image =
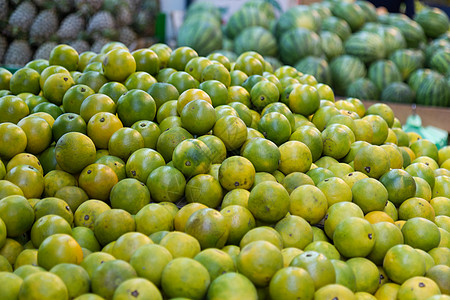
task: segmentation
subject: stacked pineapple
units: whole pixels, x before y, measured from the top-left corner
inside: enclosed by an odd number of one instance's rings
[[[159,10],[159,1],[155,0],[24,0],[0,0],[0,64],[18,66],[22,66],[32,59],[47,59],[54,46],[61,43],[69,44],[79,52],[90,51],[98,52],[104,44],[112,40],[119,41],[130,47],[137,39],[147,39],[154,36],[156,14]]]

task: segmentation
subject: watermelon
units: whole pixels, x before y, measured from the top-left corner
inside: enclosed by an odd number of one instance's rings
[[[403,103],[414,103],[415,98],[415,94],[413,90],[406,83],[402,82],[394,82],[390,84],[382,91],[380,100],[384,102]]]
[[[424,32],[421,26],[415,21],[408,18],[396,18],[392,20],[391,25],[395,26],[401,31],[406,41],[408,48],[418,48],[422,43],[426,42],[426,37]]]
[[[333,15],[346,21],[349,25],[352,31],[355,32],[359,30],[364,24],[365,20],[364,12],[362,8],[358,4],[354,3],[338,2],[333,6],[331,10]]]
[[[276,57],[264,56],[264,58],[265,62],[269,62],[273,69],[274,70],[275,70],[283,66],[282,62],[277,58]]]
[[[380,95],[380,92],[373,82],[366,78],[359,78],[353,82],[348,86],[346,96],[360,99],[369,100],[378,100]]]
[[[193,15],[199,14],[212,16],[217,19],[221,21],[221,14],[219,9],[214,3],[207,1],[197,1],[189,5],[187,12],[186,10],[186,17]]]
[[[426,35],[431,38],[436,38],[441,35],[445,33],[449,30],[450,21],[449,18],[445,12],[438,8],[426,7],[415,15],[414,19],[423,29]]]
[[[275,19],[276,17],[275,13],[275,9],[273,5],[267,1],[261,0],[249,0],[244,3],[242,7],[252,7],[264,12],[269,19]]]
[[[405,39],[403,35],[399,29],[393,26],[388,25],[384,25],[372,23],[367,23],[362,29],[362,30],[374,33],[378,35],[382,38],[385,50],[386,57],[392,54],[395,50],[406,48],[407,44]],[[368,25],[373,24],[375,25]]]
[[[312,3],[310,6],[311,9],[314,10],[320,15],[321,19],[324,19],[332,15],[331,11],[329,7],[323,3],[319,2],[314,2],[316,3]]]
[[[450,42],[445,39],[437,39],[430,42],[425,49],[425,65],[430,66],[431,59],[433,55],[437,52],[442,49],[450,49]]]
[[[415,93],[418,89],[422,81],[427,77],[433,77],[437,78],[439,73],[427,68],[422,68],[424,69],[419,69],[413,72],[410,76],[408,80],[408,84],[411,88]]]
[[[308,29],[312,31],[316,31],[321,27],[317,23],[317,18],[311,13],[311,9],[307,6],[303,5],[298,5],[288,10],[281,15],[277,21],[275,29],[275,33],[277,38],[281,38],[283,34],[292,29],[297,28],[304,28]]]
[[[221,49],[219,50],[214,51],[211,53],[218,53],[223,55],[228,58],[229,61],[231,62],[235,62],[238,56],[237,55],[237,54],[232,51],[227,50],[223,49]]]
[[[447,31],[447,32],[443,34],[438,37],[438,40],[444,40],[448,42],[450,42],[450,31]]]
[[[430,70],[429,72],[425,72],[423,76],[419,76],[416,80],[418,81],[413,85],[416,85],[416,103],[421,105],[436,106],[450,107],[450,87],[448,82],[445,77],[441,74],[437,72]]]
[[[448,74],[448,73],[450,69],[450,48],[444,48],[446,49],[441,49],[436,52],[432,57],[430,61],[430,67],[444,75]]]
[[[382,91],[387,85],[393,82],[397,82],[402,81],[402,77],[400,72],[397,67],[392,61],[388,60],[378,60],[372,64],[369,68],[368,73],[368,78],[376,85],[378,89]]]
[[[262,27],[258,26],[249,27],[242,31],[237,37],[234,42],[234,52],[239,55],[244,52],[249,51],[255,51],[264,56],[277,56],[278,48],[276,39],[270,31]]]
[[[338,95],[345,95],[348,87],[350,84],[359,78],[364,78],[367,72],[365,65],[359,58],[353,56],[347,55],[337,57],[330,62],[330,68],[332,76],[333,87]]]
[[[322,31],[320,34],[322,49],[328,60],[330,61],[334,58],[343,54],[344,52],[344,47],[342,41],[337,34],[327,31]]]
[[[232,14],[225,27],[225,34],[231,39],[233,39],[241,32],[246,28],[254,26],[261,26],[265,28],[269,29],[270,21],[269,23],[270,18],[262,11],[257,8],[253,7],[243,7]]]
[[[394,62],[401,74],[403,80],[407,80],[412,72],[423,67],[424,63],[424,57],[422,51],[418,50],[410,49],[401,49],[394,52],[389,58],[390,60]]]
[[[304,28],[295,28],[288,31],[282,35],[279,45],[280,55],[281,60],[286,64],[293,65],[297,63],[301,59],[305,57],[310,55],[315,56],[320,56],[322,52],[320,41],[320,37],[314,32]]]
[[[351,34],[351,29],[347,22],[346,21],[333,16],[327,17],[329,18],[324,19],[321,26],[321,30],[323,31],[327,31],[332,32],[338,35],[342,41],[345,41]]]
[[[213,19],[206,18],[202,19],[198,18],[198,19],[191,18],[186,22],[182,24],[178,31],[177,39],[177,43],[178,47],[187,46],[192,48],[197,51],[200,56],[205,56],[214,51],[222,48],[222,31],[220,27],[217,22]]]
[[[359,0],[354,3],[356,4],[362,9],[365,22],[376,22],[378,17],[377,13],[376,8],[371,2],[367,1],[359,1]]]
[[[331,84],[331,74],[329,66],[326,60],[318,57],[308,56],[299,61],[295,66],[297,70],[305,74],[309,74],[314,76],[317,80],[317,81],[321,83],[325,83],[329,85]]]
[[[385,54],[384,45],[382,40],[379,35],[372,33],[364,31],[359,32],[354,34],[348,38],[344,44],[345,51],[347,54],[355,56],[362,60],[365,63],[370,63],[376,60],[384,58]]]

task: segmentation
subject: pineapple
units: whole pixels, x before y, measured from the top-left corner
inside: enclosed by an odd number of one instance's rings
[[[159,9],[158,1],[152,0],[142,0],[136,14],[134,18],[134,22],[133,27],[136,32],[140,35],[147,36],[154,36],[154,27],[156,20],[156,13]]]
[[[90,46],[88,42],[84,40],[77,40],[67,43],[72,47],[79,53],[85,52],[90,50],[91,47]]]
[[[33,59],[44,59],[48,60],[51,52],[53,49],[53,48],[57,46],[57,43],[55,42],[46,42],[39,46],[34,55]]]
[[[121,27],[118,31],[118,41],[123,43],[124,44],[128,47],[134,42],[137,40],[137,35],[130,27],[126,26],[125,27]]]
[[[95,52],[96,53],[100,53],[103,46],[111,41],[107,38],[101,37],[97,39],[96,39],[94,43],[93,43],[91,47],[91,51]]]
[[[85,26],[85,21],[83,17],[77,13],[74,13],[69,15],[62,21],[60,26],[56,34],[59,39],[64,40],[75,40],[81,31],[83,31]]]
[[[97,13],[91,18],[90,17],[87,27],[87,32],[92,38],[96,39],[100,36],[108,37],[112,37],[114,34],[115,25],[115,21],[111,13],[105,11],[101,11]]]
[[[14,40],[9,46],[5,54],[3,62],[6,65],[23,66],[31,60],[32,56],[32,51],[27,41],[25,40]]]
[[[103,0],[75,0],[75,5],[76,9],[80,11],[82,14],[87,15],[93,15],[98,12],[101,8],[103,3]]]
[[[25,1],[20,4],[12,13],[9,18],[9,20],[7,28],[7,32],[10,36],[15,37],[25,37],[29,30],[37,13],[36,7],[33,3],[29,1]]]
[[[9,5],[8,0],[0,0],[0,25],[4,26],[8,21],[9,9]],[[0,60],[1,62],[1,58]]]
[[[6,37],[5,37],[1,35],[0,36],[0,62],[2,61],[8,45]]]
[[[29,34],[30,42],[33,44],[41,44],[50,39],[57,29],[59,21],[58,20],[58,16],[55,9],[48,9],[40,12],[33,23]]]
[[[130,25],[133,21],[133,11],[131,6],[132,4],[127,1],[123,0],[104,0],[103,7],[102,5],[102,10],[104,10],[110,12],[115,18],[116,24],[118,27]]]

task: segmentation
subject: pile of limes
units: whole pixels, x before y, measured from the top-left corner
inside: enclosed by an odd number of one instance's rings
[[[87,52],[78,54],[71,46],[60,45],[53,49],[49,60],[34,60],[13,74],[0,69],[0,299],[277,299],[428,299],[433,300],[448,299],[450,271],[450,146],[438,150],[434,144],[414,133],[405,133],[389,105],[378,103],[366,108],[360,100],[352,98],[335,101],[332,89],[290,66],[274,68],[257,52],[245,52],[234,61],[219,52],[202,58],[189,46],[172,49],[162,43],[132,52],[120,43],[110,42],[99,53]]]

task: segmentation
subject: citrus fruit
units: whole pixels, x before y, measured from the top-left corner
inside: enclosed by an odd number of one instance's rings
[[[81,133],[75,132],[70,132],[63,135],[58,141],[56,145],[55,152],[56,160],[59,166],[65,171],[73,174],[79,172],[87,166],[95,161],[95,146],[91,139],[85,135]]]
[[[372,144],[375,145],[379,145],[383,144],[386,140],[388,136],[388,130],[389,128],[387,123],[381,116],[370,114],[372,115],[367,115],[362,118],[363,120],[367,120],[371,125],[372,126],[373,134]]]
[[[20,127],[12,123],[6,122],[0,124],[0,139],[1,143],[0,152],[0,157],[6,159],[10,159],[16,155],[23,152],[27,145],[27,136],[24,130]]]
[[[213,127],[216,121],[216,114],[214,108],[211,104],[206,101],[201,99],[197,99],[186,104],[180,113],[181,121],[182,126],[189,131],[192,135],[201,135],[205,134],[210,131]]]
[[[358,205],[362,209],[365,214],[372,211],[376,211],[383,210],[387,203],[388,199],[388,192],[382,183],[372,178],[366,178],[358,181],[354,183],[351,189],[352,193],[352,201]]]
[[[7,272],[2,271],[1,273],[0,271],[0,279],[1,277],[0,284],[1,288],[4,293],[3,296],[7,299],[18,299],[20,288],[23,282],[23,279],[17,275],[13,273]]]
[[[440,295],[441,293],[438,285],[431,279],[426,277],[421,276],[417,276],[407,280],[403,283],[401,285],[397,293],[397,299],[401,300],[406,299],[421,299],[419,298],[427,299],[435,295]]]
[[[353,271],[347,263],[341,260],[337,259],[331,259],[331,263],[332,263],[335,271],[336,277],[336,283],[344,286],[354,292],[356,291],[356,280],[355,275]]]
[[[133,178],[127,178],[120,181],[112,187],[109,198],[111,203],[111,207],[114,208],[124,209],[125,210],[132,214],[136,214],[140,209],[150,202],[150,193],[148,189],[145,184]]]
[[[440,233],[438,227],[433,222],[423,218],[418,217],[407,220],[403,226],[402,231],[404,238],[405,243],[415,248],[418,248],[428,252],[430,250],[438,246],[440,241]]]
[[[293,215],[301,217],[307,221],[311,224],[316,224],[320,222],[325,216],[327,212],[328,205],[327,199],[324,193],[318,188],[313,185],[307,184],[298,187],[294,189],[290,195],[290,203],[289,212]]]
[[[222,140],[226,147],[227,151],[233,151],[239,149],[247,139],[247,128],[244,122],[239,117],[235,116],[226,116],[221,118],[217,118],[217,120],[213,128],[213,134]]]
[[[228,238],[229,230],[228,231],[227,220],[217,211],[210,208],[206,208],[195,211],[188,219],[185,225],[185,232],[198,240],[202,249],[211,248],[222,248],[225,244]]]
[[[256,286],[261,287],[269,285],[271,279],[278,270],[282,269],[283,265],[283,258],[280,250],[272,244],[266,241],[255,241],[248,244],[242,248],[237,259],[237,267],[238,271],[252,281]]]
[[[18,294],[18,299],[43,299],[68,299],[69,296],[67,288],[62,279],[58,276],[50,272],[40,272],[38,273],[32,274],[26,277],[23,281]]]
[[[350,217],[338,223],[334,231],[333,236],[334,245],[341,254],[346,257],[365,257],[371,252],[375,244],[376,236],[371,224],[365,219],[354,217]]]
[[[174,167],[181,171],[187,178],[200,174],[208,172],[211,166],[211,152],[208,147],[205,143],[197,139],[188,139],[179,143],[175,148],[172,155],[172,159]]]
[[[341,299],[347,299],[349,300],[356,299],[356,297],[352,291],[348,288],[343,285],[339,284],[330,284],[325,286],[324,286],[317,290],[314,295],[314,299],[321,300],[332,299],[336,298]]]
[[[138,232],[127,232],[122,235],[117,239],[112,248],[112,254],[115,258],[123,260],[129,262],[132,256],[136,250],[145,245],[154,243],[148,236]]]
[[[366,292],[370,294],[375,293],[378,288],[379,284],[379,272],[377,267],[374,263],[367,259],[362,257],[355,257],[346,261],[347,265],[349,265],[353,272],[355,276],[356,282],[356,292]]]
[[[136,271],[134,269],[129,263],[119,259],[114,260],[106,261],[100,264],[93,272],[91,276],[91,291],[96,294],[104,298],[108,299],[112,299],[115,291],[120,284],[125,281],[129,279],[137,277]]]
[[[56,233],[44,239],[40,245],[38,251],[38,265],[48,270],[52,268],[56,265],[62,263],[69,263],[78,264],[82,261],[83,257],[83,253],[80,245],[76,241],[73,237],[67,234]]]
[[[132,126],[135,122],[143,120],[153,121],[156,115],[156,105],[154,100],[152,96],[146,92],[142,90],[132,89],[120,97],[117,102],[117,113],[120,119],[125,126]]]
[[[367,175],[372,178],[378,179],[384,174],[389,171],[390,166],[390,162],[389,157],[387,153],[384,149],[379,146],[374,145],[370,145],[360,149],[357,153],[354,159],[354,167],[355,171],[359,171]]]
[[[152,149],[146,148],[142,148],[133,152],[128,159],[125,167],[126,171],[127,177],[137,179],[142,182],[146,182],[148,178],[150,173],[157,168],[165,165],[163,157],[156,151]]]
[[[278,169],[279,161],[281,158],[281,154],[279,148],[272,142],[268,140],[261,138],[256,138],[251,140],[243,146],[242,156],[250,160],[254,167],[256,172],[267,172],[271,173]]]
[[[214,249],[210,248],[211,249],[206,249],[197,254],[194,259],[199,262],[207,269],[211,279],[212,280],[216,279],[219,276],[228,272],[235,272],[235,266],[233,260],[229,254],[223,251],[218,249]]]
[[[148,235],[152,234],[159,231],[169,230],[173,230],[173,217],[169,211],[161,205],[155,203],[151,203],[146,205],[138,211],[134,217],[136,224],[136,231]]]
[[[0,202],[0,217],[6,226],[7,237],[17,237],[26,232],[32,227],[34,220],[34,213],[33,209],[24,196],[17,195],[13,195],[2,198]]]
[[[320,105],[320,101],[319,94],[316,88],[312,86],[304,84],[305,85],[299,85],[294,88],[289,95],[289,103],[288,105],[293,113],[300,114],[304,116],[308,116],[313,114],[318,110]]]
[[[288,141],[292,131],[291,126],[289,121],[284,114],[277,112],[270,112],[263,115],[260,120],[258,124],[258,129],[265,137],[273,142],[279,146],[280,145]]]
[[[238,156],[231,156],[224,160],[221,165],[219,169],[219,181],[223,188],[227,190],[231,190],[239,188],[248,190],[253,184],[255,176],[255,169],[253,165],[249,160],[244,157]]]
[[[43,176],[39,170],[29,165],[22,164],[16,166],[6,173],[5,179],[18,186],[22,190],[23,194],[26,198],[38,198],[43,194],[45,184]]]
[[[278,221],[284,217],[289,209],[290,200],[289,195],[282,185],[276,182],[266,181],[267,182],[262,182],[254,187],[251,191],[248,201],[248,208],[257,219],[266,222],[274,222]]]
[[[278,168],[283,174],[287,175],[293,172],[305,172],[309,170],[312,162],[312,157],[311,152],[307,146],[301,142],[297,141],[288,141],[279,146],[280,154],[280,162]]]
[[[109,199],[110,194],[111,190],[116,183],[118,183],[118,178],[116,174],[109,166],[102,164],[95,163],[87,166],[82,170],[79,176],[78,180],[80,188],[82,188],[91,199],[96,199],[105,201]]]
[[[159,286],[161,282],[161,278],[162,272],[164,268],[172,259],[172,255],[167,249],[160,245],[154,244],[149,244],[142,246],[134,252],[130,259],[130,263],[136,271],[138,276],[147,279],[152,282],[157,286]]]
[[[340,202],[346,202],[346,201],[350,202],[352,199],[352,191],[350,187],[345,183],[345,181],[337,177],[331,177],[323,180],[317,183],[317,187],[321,190],[326,197],[327,201],[329,207],[334,204]]]
[[[104,246],[111,242],[116,240],[123,234],[127,232],[135,231],[135,221],[131,215],[127,212],[121,209],[108,209],[98,215],[95,220],[94,227],[94,232],[97,239],[102,246]],[[121,220],[118,222],[115,220]]]
[[[383,261],[383,268],[386,273],[391,280],[396,283],[401,284],[406,281],[406,280],[415,276],[423,276],[425,273],[425,263],[423,257],[415,249],[408,245],[400,244],[392,247],[387,251]]]
[[[394,246],[399,244],[403,244],[404,241],[403,236],[401,231],[398,227],[391,223],[385,222],[380,222],[375,224],[371,224],[373,229],[376,237],[374,246],[369,254],[367,258],[377,265],[382,265],[384,257],[389,249]]]
[[[359,217],[363,219],[364,215],[362,211],[355,203],[349,202],[338,202],[329,207],[327,213],[325,217],[324,225],[324,229],[326,234],[329,238],[332,238],[336,227],[341,221],[346,219],[350,217]]]
[[[90,291],[90,279],[88,274],[86,270],[80,266],[75,264],[62,263],[55,266],[50,270],[50,272],[57,275],[63,281],[67,288],[69,295],[69,297],[74,298]]]
[[[279,232],[282,238],[283,243],[283,247],[295,247],[302,250],[313,241],[313,233],[311,227],[307,221],[302,218],[298,216],[289,215],[278,221],[275,226],[275,230]]]
[[[335,282],[335,273],[333,265],[329,259],[328,259],[322,254],[315,251],[306,251],[301,254],[295,257],[290,263],[290,267],[298,267],[306,270],[309,274],[313,280],[315,289],[317,290],[326,285],[331,284]]]
[[[208,299],[216,299],[220,300],[231,299],[243,299],[254,300],[258,299],[257,294],[256,288],[248,278],[241,274],[233,272],[228,272],[221,275],[212,281],[208,289],[207,296]]]
[[[30,233],[30,237],[33,244],[35,248],[39,248],[42,242],[49,236],[58,233],[63,233],[71,235],[72,234],[71,225],[63,218],[57,215],[47,215],[40,218],[34,223]]]
[[[167,249],[171,254],[173,258],[179,258],[181,257],[192,258],[201,251],[201,248],[198,240],[190,235],[186,233],[177,231],[172,231],[166,235],[162,238],[159,244]]]
[[[307,299],[312,299],[315,291],[314,286],[314,282],[313,280],[306,270],[296,267],[288,267],[277,271],[270,282],[269,288],[270,296],[274,299],[292,299],[296,298]]]
[[[136,71],[136,62],[133,56],[128,50],[119,48],[110,51],[106,54],[102,62],[103,73],[109,80],[114,81],[122,82],[131,74]]]
[[[181,257],[179,258],[175,258],[166,265],[162,273],[161,282],[161,286],[163,291],[167,296],[172,298],[179,297],[188,297],[194,299],[201,299],[206,295],[208,287],[210,283],[210,277],[207,269],[199,262],[193,259]]]

